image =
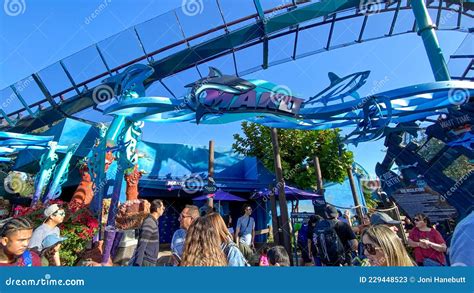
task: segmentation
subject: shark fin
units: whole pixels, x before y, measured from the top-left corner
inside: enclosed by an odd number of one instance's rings
[[[209,72],[208,77],[220,77],[224,75],[216,68],[214,67],[209,67]]]
[[[336,73],[330,72],[329,71],[328,76],[331,82],[331,85],[336,84],[340,79],[340,77],[335,74]]]
[[[196,110],[196,124],[199,124],[201,119],[204,115],[206,112],[205,106],[204,108],[201,104],[199,104]]]
[[[356,100],[360,100],[360,96],[358,92],[354,91],[356,92],[351,93],[350,96],[351,96]]]

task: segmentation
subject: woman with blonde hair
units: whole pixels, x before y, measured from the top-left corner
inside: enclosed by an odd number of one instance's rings
[[[362,233],[362,242],[364,249],[364,253],[369,260],[371,266],[414,266],[413,262],[409,256],[400,238],[388,227],[384,225],[376,225],[368,228]]]
[[[181,266],[227,266],[227,260],[221,248],[221,243],[219,235],[213,225],[210,217],[204,216],[196,219],[191,225],[187,231]]]
[[[219,213],[213,212],[205,216],[209,218],[214,228],[218,233],[221,245],[221,248],[227,258],[228,266],[248,266],[247,262],[236,244],[232,240],[232,235],[229,231],[223,219]]]

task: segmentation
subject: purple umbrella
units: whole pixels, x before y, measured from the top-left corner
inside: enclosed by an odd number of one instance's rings
[[[221,190],[217,190],[214,195],[213,199],[218,202],[219,210],[219,214],[221,210],[221,201],[247,201],[247,200],[229,193]],[[209,199],[207,195],[203,195],[192,199],[198,201],[205,200]]]
[[[247,201],[247,200],[229,193],[221,190],[219,190],[215,192],[213,199],[217,201]],[[203,195],[192,199],[198,201],[202,200],[206,200],[208,199],[207,195]]]
[[[315,193],[309,192],[293,187],[286,185],[285,186],[285,193],[287,200],[313,200],[321,197],[323,196]],[[268,189],[263,189],[255,194],[252,198],[255,199],[270,195],[270,190]],[[276,196],[278,196],[278,192],[277,188],[274,188],[274,192]]]

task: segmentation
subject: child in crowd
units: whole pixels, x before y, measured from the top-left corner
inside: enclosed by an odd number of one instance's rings
[[[60,263],[57,263],[54,256],[59,252],[61,245],[61,243],[67,238],[58,236],[55,234],[51,234],[47,236],[46,236],[42,243],[43,250],[41,252],[41,262],[42,266],[60,266]]]
[[[263,246],[260,252],[259,262],[259,266],[269,266],[268,256],[267,255],[268,251],[268,247],[266,246],[267,245]]]

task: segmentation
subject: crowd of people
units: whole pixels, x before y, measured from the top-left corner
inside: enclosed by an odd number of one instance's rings
[[[327,266],[348,266],[357,265],[362,266],[366,265],[375,266],[448,266],[447,254],[451,265],[463,265],[470,266],[474,265],[474,257],[473,248],[467,248],[473,244],[473,231],[468,232],[468,223],[472,223],[474,216],[472,212],[457,226],[451,241],[451,246],[448,251],[447,243],[441,234],[430,221],[429,217],[422,213],[416,214],[414,218],[414,225],[407,217],[403,222],[392,219],[388,214],[379,211],[366,215],[357,223],[353,223],[347,212],[343,217],[335,207],[327,205],[324,218],[313,214],[299,232],[304,234],[304,237],[299,237],[299,246],[302,252],[302,260],[306,265]],[[407,241],[405,242],[401,233],[406,233]]]
[[[32,222],[26,218],[13,218],[5,223],[0,229],[0,266],[60,266],[61,264],[59,253],[61,244],[66,238],[60,236],[60,229],[57,227],[63,222],[65,215],[65,210],[56,204],[53,204],[44,210],[44,222],[38,228],[34,229]]]
[[[442,235],[433,226],[427,216],[421,213],[414,216],[414,224],[404,222],[408,237],[406,243],[400,235],[401,222],[394,220],[382,211],[366,215],[356,223],[352,222],[348,214],[343,215],[334,207],[328,204],[323,217],[313,214],[299,232],[306,240],[299,243],[302,253],[303,262],[318,266],[350,266],[355,265],[386,266],[433,266],[458,265],[473,266],[474,262],[472,225],[474,218],[473,212],[457,225],[449,249]],[[255,223],[250,205],[245,205],[241,216],[233,227],[230,215],[222,216],[211,209],[201,215],[198,206],[186,205],[178,217],[180,228],[174,232],[171,243],[172,266],[230,266],[243,267],[252,265],[265,266],[290,266],[289,252],[282,246],[263,245],[257,252],[255,245]],[[0,266],[61,266],[60,256],[61,244],[67,238],[61,237],[59,226],[64,221],[65,209],[53,203],[44,210],[44,222],[35,228],[27,218],[18,217],[8,220],[0,229]],[[129,266],[157,266],[160,249],[159,220],[166,208],[162,200],[152,200],[149,215],[144,220],[138,232],[138,243],[129,262]]]

